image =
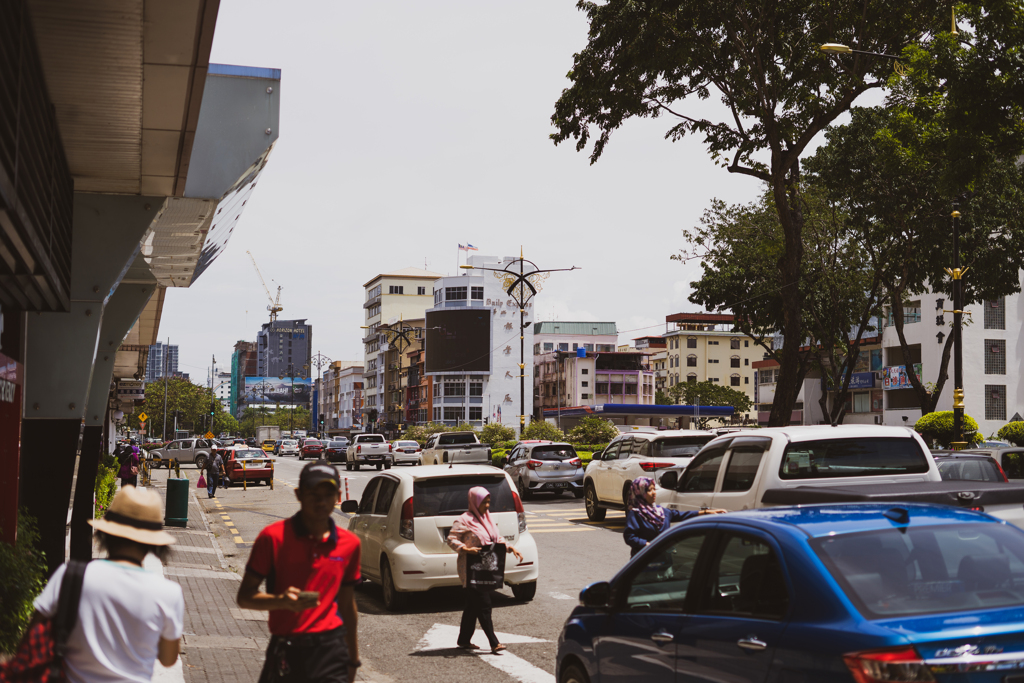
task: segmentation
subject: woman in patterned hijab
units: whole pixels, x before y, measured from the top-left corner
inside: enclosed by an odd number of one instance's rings
[[[656,494],[656,483],[651,477],[638,477],[631,484],[627,501],[626,522],[624,533],[624,540],[631,549],[631,556],[635,555],[669,527],[672,523],[679,522],[704,514],[714,514],[727,512],[720,509],[702,509],[698,511],[680,511],[668,509],[655,504]]]

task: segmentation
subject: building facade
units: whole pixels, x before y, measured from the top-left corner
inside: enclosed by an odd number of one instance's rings
[[[229,409],[232,390],[232,373],[228,371],[218,371],[214,380],[214,395],[226,410]]]
[[[324,430],[328,434],[338,434],[350,432],[353,426],[353,404],[362,402],[362,361],[332,361],[318,379],[317,414],[324,417]],[[358,379],[353,382],[353,377]]]
[[[534,331],[534,301],[527,302],[523,318],[526,327],[520,332],[520,310],[505,291],[495,272],[469,270],[469,274],[438,279],[433,286],[434,306],[426,312],[425,373],[432,378],[431,421],[452,425],[464,422],[477,426],[497,422],[517,430],[533,413],[533,391],[529,370],[533,367]],[[483,268],[502,269],[519,261],[517,257],[469,256],[467,265]],[[527,374],[522,384],[519,377]],[[521,405],[524,411],[520,420]]]
[[[165,373],[173,377],[178,371],[178,345],[170,345],[158,342],[149,347],[149,351],[146,369],[145,381],[155,381],[163,378]]]
[[[655,405],[655,375],[648,361],[648,352],[634,350],[606,353],[588,352],[582,347],[575,352],[555,351],[536,356],[534,362],[535,419],[542,419],[546,411],[613,404],[628,405]]]
[[[257,336],[257,376],[268,377],[294,376],[299,377],[310,377],[312,338],[312,325],[306,323],[306,318],[297,320],[278,320],[264,324]]]
[[[670,388],[680,383],[711,381],[743,392],[754,402],[757,375],[751,364],[764,359],[764,349],[735,328],[733,314],[709,313],[681,313],[667,316],[665,338],[667,349],[666,387]],[[736,415],[738,419],[753,419],[753,414]]]
[[[257,376],[257,361],[256,342],[240,341],[235,344],[232,356],[231,367],[232,378],[230,387],[229,402],[229,410],[236,418],[240,418],[244,406],[240,406],[240,399],[243,395],[245,376]]]
[[[363,404],[364,416],[360,418],[363,424],[382,422],[386,407],[385,395],[386,385],[384,373],[386,363],[384,356],[387,349],[386,336],[378,332],[379,326],[394,324],[401,320],[423,319],[425,310],[433,305],[433,283],[442,275],[425,270],[411,267],[392,272],[379,274],[364,284],[364,328],[361,335],[364,348],[363,373]]]
[[[615,322],[541,321],[534,326],[534,354],[539,355],[558,351],[575,353],[579,347],[588,352],[606,353],[617,351],[618,334]]]

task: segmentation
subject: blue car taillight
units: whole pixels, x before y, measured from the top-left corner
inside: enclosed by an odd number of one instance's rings
[[[935,680],[927,664],[913,647],[902,646],[893,648],[860,652],[844,655],[843,660],[857,683],[906,683],[931,682]]]

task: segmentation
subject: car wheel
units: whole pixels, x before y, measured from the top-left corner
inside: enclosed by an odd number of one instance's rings
[[[198,470],[204,470],[206,465],[207,458],[203,455],[200,455],[195,458],[195,465]]]
[[[599,506],[595,490],[593,484],[587,484],[585,490],[585,505],[587,516],[590,521],[603,521],[606,515],[606,509]]]
[[[391,463],[387,462],[385,463],[384,464],[384,469],[389,470],[391,469]]]
[[[574,663],[564,667],[558,679],[558,683],[590,683],[589,678],[579,664]]]
[[[631,482],[625,485],[622,494],[623,506],[628,509],[629,495],[630,497]]]
[[[350,472],[352,471],[352,467],[351,463],[346,462],[346,470]]]
[[[382,594],[385,608],[391,611],[398,611],[405,605],[405,596],[398,592],[394,584],[392,573],[388,559],[382,555],[381,562]]]
[[[532,493],[529,488],[520,477],[517,481],[517,487],[521,500],[528,500],[532,497]]]
[[[383,464],[381,463],[377,463],[376,467],[377,471],[381,471],[383,468]]]
[[[527,583],[516,583],[512,584],[512,595],[514,595],[516,599],[525,602],[532,600],[537,593],[537,581],[531,581]]]
[[[354,471],[360,471],[360,463],[356,462],[358,463],[353,463],[353,467]]]

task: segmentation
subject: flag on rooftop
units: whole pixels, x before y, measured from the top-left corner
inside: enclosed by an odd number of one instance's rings
[[[459,244],[458,249],[464,251],[475,251],[479,249],[471,244],[467,243],[466,245]]]

